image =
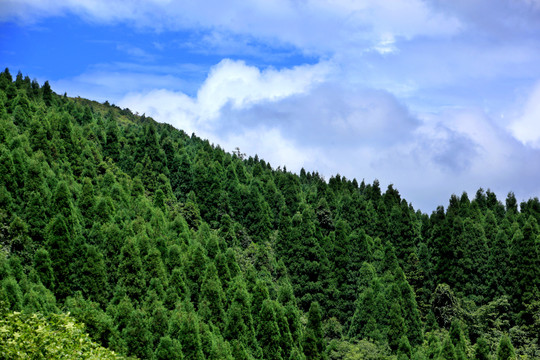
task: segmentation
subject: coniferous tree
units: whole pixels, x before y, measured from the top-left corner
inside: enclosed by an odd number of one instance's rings
[[[151,334],[148,328],[148,323],[145,314],[142,310],[138,309],[132,312],[129,316],[126,326],[123,330],[122,334],[126,342],[128,354],[141,358],[150,358],[152,354],[151,343]]]
[[[510,258],[510,250],[506,233],[502,230],[499,230],[496,235],[492,246],[490,250],[490,255],[488,261],[487,269],[489,275],[488,280],[489,287],[488,290],[488,294],[492,297],[502,295],[506,293],[509,285],[509,279],[511,274],[506,270],[510,268],[509,264]]]
[[[488,360],[490,359],[489,352],[489,346],[486,341],[483,337],[479,337],[477,341],[475,347],[473,360]]]
[[[61,214],[57,214],[48,226],[48,236],[47,247],[52,263],[52,267],[54,274],[54,278],[56,282],[55,292],[61,299],[70,294],[70,274],[72,251],[72,241],[66,224],[65,217]]]
[[[1,290],[5,298],[0,300],[6,300],[8,309],[12,311],[21,311],[23,303],[23,295],[19,285],[15,278],[10,276],[4,279],[1,283]]]
[[[225,297],[222,286],[217,274],[217,269],[212,261],[207,268],[201,287],[201,290],[199,306],[200,312],[202,319],[209,323],[212,322],[221,329],[223,329],[225,318]]]
[[[392,303],[389,310],[388,317],[388,329],[387,334],[388,344],[393,351],[395,351],[398,349],[401,337],[405,335],[407,330],[400,305],[397,303]]]
[[[273,360],[279,360],[283,359],[282,354],[282,350],[279,346],[280,342],[280,335],[272,302],[273,300],[265,299],[262,304],[259,316],[258,315],[259,320],[257,334],[258,341],[262,349],[264,359]]]
[[[444,340],[440,355],[440,358],[446,360],[458,360],[458,358],[456,354],[455,348],[449,335]]]
[[[131,299],[137,301],[142,300],[143,291],[146,285],[145,275],[138,246],[133,239],[128,239],[121,250],[118,272],[119,285]]]
[[[55,282],[55,278],[51,260],[48,252],[45,248],[41,248],[36,251],[34,258],[34,267],[43,285],[52,290],[54,289]]]
[[[520,317],[523,322],[529,324],[533,322],[532,318],[533,316],[526,311],[525,306],[533,302],[540,292],[540,257],[538,237],[538,226],[534,217],[529,217],[522,231],[517,231],[513,238],[511,252],[511,258],[513,266],[511,282],[514,286],[513,293],[514,307],[521,312]]]
[[[175,267],[172,272],[167,288],[165,297],[164,304],[169,310],[173,310],[180,301],[191,298],[189,291],[184,278],[184,274],[180,268]]]
[[[320,307],[317,302],[313,302],[310,307],[308,314],[308,322],[304,333],[303,348],[307,360],[313,360],[326,359],[326,355],[325,352],[326,348],[323,335],[321,316],[322,316]]]
[[[223,332],[225,339],[232,341],[236,340],[245,345],[244,350],[249,352],[256,358],[262,357],[262,351],[259,347],[256,338],[254,325],[249,295],[244,282],[239,276],[233,280],[233,284],[229,290],[232,296],[231,303],[228,309],[224,332]],[[236,350],[243,352],[240,348]]]
[[[87,245],[85,251],[84,262],[80,273],[81,275],[81,287],[86,298],[97,302],[101,304],[105,304],[108,297],[108,290],[107,273],[103,256],[95,246]]]
[[[440,342],[439,337],[438,337],[432,333],[428,339],[428,348],[426,352],[427,358],[427,359],[434,360],[438,360],[440,356],[442,351],[442,347]]]
[[[456,357],[459,360],[466,360],[467,356],[466,355],[467,352],[466,347],[466,342],[464,334],[462,329],[461,322],[457,320],[454,320],[451,325],[449,332],[449,335],[453,345],[454,345]]]
[[[48,81],[45,81],[44,85],[42,87],[42,97],[44,102],[46,106],[50,106],[53,105],[53,101],[54,101],[53,97],[53,93],[49,83]]]
[[[404,359],[404,360],[413,358],[412,357],[412,349],[407,337],[407,336],[403,335],[400,340],[397,351],[398,359],[400,360]]]
[[[497,353],[497,360],[512,360],[516,358],[515,351],[507,335],[506,334],[501,337],[498,348]]]
[[[199,328],[199,320],[196,314],[191,309],[181,315],[179,331],[174,338],[176,338],[181,342],[182,350],[186,359],[203,360],[204,358]]]
[[[276,316],[276,321],[279,329],[280,335],[280,341],[279,345],[282,350],[283,358],[286,359],[290,358],[293,348],[293,340],[292,335],[289,328],[288,321],[286,315],[285,308],[279,303],[274,301],[273,303]]]
[[[160,338],[159,344],[155,351],[154,356],[155,360],[183,360],[184,358],[182,351],[181,346],[179,341],[175,339],[172,339],[167,335]]]

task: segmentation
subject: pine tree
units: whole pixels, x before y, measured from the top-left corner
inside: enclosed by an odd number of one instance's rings
[[[397,351],[398,359],[401,360],[411,359],[412,355],[412,349],[407,337],[407,336],[403,335],[400,340],[399,343]]]
[[[490,360],[489,352],[489,346],[486,341],[484,337],[480,337],[477,341],[475,347],[473,360]]]
[[[393,351],[395,351],[398,349],[400,340],[402,336],[406,335],[406,326],[402,314],[401,306],[397,303],[392,303],[388,315],[388,325],[387,336],[388,344]]]
[[[171,317],[171,322],[175,321],[179,322],[177,328],[171,324],[169,327],[171,333],[170,335],[172,339],[177,339],[180,341],[185,359],[204,360],[204,356],[202,348],[201,338],[199,328],[199,320],[195,312],[189,310],[181,312],[177,308],[173,313]]]
[[[101,304],[105,304],[108,296],[108,290],[107,273],[104,260],[103,255],[94,245],[87,245],[85,249],[84,263],[80,272],[81,276],[80,283],[85,297]]]
[[[257,334],[258,341],[262,349],[264,359],[273,360],[282,360],[282,350],[279,346],[280,340],[280,335],[278,326],[276,322],[276,318],[273,305],[271,300],[265,299],[262,304],[259,316],[259,320]]]
[[[34,258],[34,267],[43,285],[49,289],[54,289],[55,283],[55,278],[51,260],[48,252],[45,248],[41,248],[36,251]]]
[[[511,249],[512,271],[511,283],[513,284],[513,294],[514,306],[520,313],[521,321],[527,324],[532,324],[533,315],[528,313],[525,308],[527,304],[532,303],[540,290],[540,255],[538,237],[538,226],[535,220],[531,215],[524,226],[522,231],[517,231],[514,236]]]
[[[446,360],[458,360],[456,353],[455,348],[450,337],[451,336],[447,336],[444,341],[440,355],[440,358]]]
[[[119,285],[131,299],[137,301],[142,300],[143,291],[146,285],[145,278],[145,273],[143,267],[138,246],[133,239],[128,239],[121,250],[119,267],[118,268],[118,273]]]
[[[202,319],[209,323],[212,322],[221,329],[223,329],[225,320],[225,297],[222,286],[217,274],[217,269],[212,261],[207,268],[206,273],[201,286],[201,290],[199,308]]]
[[[155,351],[154,356],[155,360],[183,360],[184,358],[182,351],[180,342],[176,339],[172,339],[167,335],[160,339],[158,346]]]
[[[70,266],[72,258],[72,241],[66,224],[65,217],[61,214],[54,217],[48,227],[48,236],[47,247],[50,255],[56,285],[55,294],[61,298],[65,298],[70,292]]]
[[[512,360],[516,359],[516,357],[514,349],[507,335],[506,334],[501,337],[501,338],[497,352],[497,360]]]
[[[322,316],[320,307],[317,302],[313,302],[310,307],[308,314],[308,322],[304,334],[303,347],[306,360],[311,360],[326,359],[325,349],[326,350],[325,342],[323,334],[321,316]]]
[[[123,329],[122,334],[126,342],[129,355],[135,356],[141,358],[151,358],[152,354],[151,343],[151,334],[148,328],[148,323],[145,314],[141,309],[137,309],[130,314],[125,328]]]

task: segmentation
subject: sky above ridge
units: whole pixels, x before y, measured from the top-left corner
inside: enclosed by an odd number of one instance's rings
[[[334,174],[371,182],[378,178],[384,191],[390,183],[415,207],[430,214],[439,205],[446,205],[451,194],[466,191],[471,199],[480,187],[494,191],[503,203],[509,190],[514,192],[519,202],[540,195],[540,0],[333,0],[217,1],[121,0],[0,0],[0,65],[43,82],[49,80],[54,92],[114,103],[207,139],[230,152],[238,146],[241,151],[292,171],[317,171],[327,179]]]

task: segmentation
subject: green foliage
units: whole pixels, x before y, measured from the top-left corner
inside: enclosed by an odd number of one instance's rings
[[[74,321],[69,315],[61,314],[52,314],[47,317],[37,314],[27,314],[14,312],[5,314],[0,319],[0,352],[4,359],[47,359],[57,358],[104,359],[124,359],[124,357],[102,347],[91,341],[90,337],[84,332],[84,326]]]
[[[155,352],[154,357],[157,360],[182,360],[184,359],[180,343],[177,339],[172,339],[168,336],[163,336],[160,340],[159,344]]]
[[[507,335],[506,334],[501,337],[501,338],[497,352],[497,360],[509,360],[516,359],[515,351]]]
[[[264,358],[270,360],[279,360],[283,359],[282,354],[282,350],[279,346],[280,340],[280,332],[276,321],[276,317],[272,300],[265,299],[262,304],[259,316],[259,320],[257,334],[258,339],[262,349]],[[313,357],[307,356],[307,358],[316,359]]]
[[[326,358],[325,353],[326,347],[322,329],[321,310],[319,305],[317,302],[313,302],[310,307],[308,314],[308,321],[305,332],[303,344],[304,352],[307,360],[313,360],[324,359]]]
[[[440,358],[446,360],[458,360],[458,359],[455,348],[449,335],[445,339],[441,349]]]
[[[121,289],[126,292],[127,296],[134,300],[141,300],[146,283],[139,249],[136,243],[133,239],[129,239],[121,249],[120,260],[118,271],[119,285]]]
[[[477,340],[475,347],[473,360],[489,360],[490,358],[489,354],[490,354],[489,346],[486,341],[483,337],[482,337]]]

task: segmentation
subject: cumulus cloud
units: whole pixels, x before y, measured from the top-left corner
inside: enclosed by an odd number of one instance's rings
[[[197,98],[202,113],[201,116],[209,120],[215,118],[222,107],[228,103],[234,108],[243,108],[259,101],[274,101],[295,94],[301,94],[315,84],[322,81],[329,72],[329,65],[325,63],[314,65],[299,66],[291,69],[276,70],[271,68],[261,71],[257,67],[247,66],[243,61],[233,61],[225,59],[212,69],[207,79],[198,92]]]
[[[141,93],[131,93],[124,97],[121,102],[124,106],[136,109],[147,107],[152,109],[149,113],[160,113],[159,118],[189,131],[194,130],[207,131],[215,129],[214,123],[220,116],[224,108],[233,110],[246,109],[261,101],[268,102],[274,102],[295,94],[302,94],[325,79],[330,69],[330,63],[320,63],[313,65],[298,66],[290,69],[278,69],[268,68],[262,71],[255,67],[246,65],[243,61],[234,61],[225,59],[212,68],[207,78],[199,89],[195,98],[190,97],[181,92],[173,92],[164,89]]]

